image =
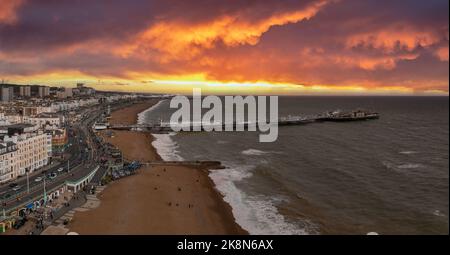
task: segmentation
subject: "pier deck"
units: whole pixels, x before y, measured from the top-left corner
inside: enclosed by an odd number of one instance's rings
[[[378,119],[378,114],[376,118],[372,116],[365,117],[351,118],[335,118],[328,116],[317,115],[317,116],[301,118],[297,117],[284,119],[280,119],[276,122],[272,123],[272,125],[285,126],[304,125],[319,122],[328,122],[351,121],[362,121],[374,119]],[[173,131],[173,130],[169,123],[155,123],[151,124],[136,124],[132,125],[116,124],[110,125],[107,129],[120,130],[125,130],[146,131],[154,133],[164,133]],[[248,128],[254,126],[256,127],[257,123],[244,122],[239,125],[243,125],[245,130],[248,130]],[[179,126],[189,126],[192,131],[194,126],[198,127],[201,124],[187,123]],[[208,123],[201,126],[201,131],[205,131],[204,128],[207,127],[211,127],[216,125]],[[234,131],[239,124],[236,123],[231,124]],[[228,124],[221,124],[223,131]]]

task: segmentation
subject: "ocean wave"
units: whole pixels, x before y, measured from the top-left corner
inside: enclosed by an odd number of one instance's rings
[[[440,210],[435,210],[433,213],[433,215],[440,217],[445,217],[445,213],[444,215]]]
[[[247,149],[249,150],[245,150],[241,152],[242,154],[247,155],[255,156],[259,156],[269,153],[267,152],[255,149]]]
[[[165,100],[160,100],[159,102],[147,109],[142,112],[138,113],[137,118],[137,124],[144,124],[146,120],[145,117],[146,117],[146,113],[153,111],[161,105]]]
[[[270,198],[263,196],[249,196],[237,188],[235,182],[251,177],[250,166],[245,167],[237,167],[211,171],[210,176],[220,193],[224,196],[224,200],[232,207],[233,214],[238,224],[252,235],[293,235],[308,234],[306,230],[300,228],[286,221],[285,217],[279,213],[277,208],[274,203],[274,198]]]
[[[413,169],[423,167],[423,165],[421,164],[416,164],[408,163],[410,164],[406,164],[398,165],[397,168],[402,169]]]
[[[424,167],[424,165],[420,164],[409,163],[401,164],[394,164],[390,162],[384,161],[382,163],[387,169],[394,170],[395,170],[414,169]]]
[[[174,132],[166,134],[152,134],[155,140],[151,143],[156,150],[159,156],[165,161],[182,161],[183,159],[179,154],[178,156],[179,151],[177,149],[178,145],[171,137],[177,134]],[[143,124],[147,122],[146,117],[148,112],[151,112],[158,108],[165,100],[160,100],[158,103],[138,114],[138,118],[137,123],[139,124]]]
[[[179,154],[178,156],[179,151],[177,150],[178,146],[178,145],[171,137],[177,134],[173,131],[172,133],[166,134],[152,134],[155,139],[152,143],[153,146],[156,150],[159,156],[165,161],[182,161],[183,159]]]
[[[280,152],[272,151],[263,151],[255,149],[248,149],[241,152],[243,155],[252,156],[261,156],[267,154],[281,154]]]
[[[416,151],[402,151],[398,153],[406,155],[416,154],[419,152]]]

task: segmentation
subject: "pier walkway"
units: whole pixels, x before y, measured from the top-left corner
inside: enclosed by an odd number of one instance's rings
[[[171,132],[172,130],[170,123],[160,122],[161,123],[143,124],[135,124],[131,125],[119,124],[113,124],[108,127],[108,129],[119,130],[129,130],[144,131],[148,131],[156,133],[167,132]],[[194,123],[190,123],[182,124],[177,123],[178,127],[184,127],[189,126],[192,131],[194,127],[199,127],[200,125],[202,131],[204,131],[204,128],[207,127],[211,128],[215,126],[222,126],[222,130],[225,130],[225,127],[228,125],[232,126],[235,131],[238,124],[242,126],[247,130],[248,128],[253,126],[255,127],[259,124],[255,122],[248,122],[227,124],[227,123],[222,124],[206,123]],[[314,122],[321,121],[320,115],[315,117],[299,118],[300,117],[281,119],[272,123],[266,123],[266,125],[276,125],[280,126],[299,125],[309,124]]]
[[[341,116],[319,115],[304,117],[299,117],[297,116],[278,119],[276,122],[270,123],[262,123],[268,125],[289,126],[302,125],[319,122],[334,122],[357,121],[363,121],[367,120],[378,119],[379,117],[378,112],[373,114],[360,116]],[[170,123],[164,122],[159,123],[126,125],[124,124],[112,124],[107,127],[108,129],[119,130],[124,130],[147,131],[154,133],[164,133],[173,131]],[[200,123],[190,122],[188,123],[177,123],[173,125],[180,128],[185,127],[189,127],[191,131],[196,127],[200,127],[200,131],[210,130],[214,127],[221,126],[223,131],[228,126],[232,126],[235,131],[237,126],[244,126],[244,130],[248,130],[252,126],[255,131],[258,124],[257,122],[247,122],[237,123],[235,122],[231,124],[227,123]]]

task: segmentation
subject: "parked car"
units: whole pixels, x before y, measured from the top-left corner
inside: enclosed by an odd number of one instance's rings
[[[10,188],[13,188],[19,185],[16,183],[12,183],[10,184],[9,185]]]
[[[25,218],[20,220],[19,220],[16,222],[15,223],[13,226],[13,228],[17,230],[18,229],[19,229],[25,224],[27,220]]]

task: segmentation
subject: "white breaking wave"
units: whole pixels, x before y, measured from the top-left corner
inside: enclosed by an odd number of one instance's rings
[[[255,156],[259,156],[269,153],[267,152],[255,149],[249,149],[241,152],[243,153],[241,154]]]
[[[414,154],[417,154],[419,152],[415,151],[402,151],[398,153],[408,155]]]
[[[407,163],[403,164],[399,164],[399,165],[391,163],[387,161],[383,161],[382,164],[388,169],[396,171],[396,170],[400,171],[401,170],[410,169],[414,169],[423,167],[425,166],[421,164]]]
[[[440,217],[445,217],[445,213],[444,215],[440,210],[435,210],[433,213],[433,215]]]
[[[156,139],[151,143],[156,150],[159,156],[165,161],[180,161],[184,159],[178,154],[178,145],[171,137],[177,134],[173,132],[168,134],[151,134]],[[138,114],[138,119],[137,124],[143,124],[147,121],[145,118],[148,112],[151,112],[158,108],[165,100],[160,100],[158,103]]]
[[[272,151],[263,151],[255,149],[247,149],[249,150],[245,150],[241,152],[242,154],[250,156],[261,156],[266,154],[277,153],[275,154],[280,154],[280,152]]]
[[[249,167],[240,167],[238,168],[230,168],[218,170],[213,170],[209,175],[214,182],[216,187],[223,196],[225,201],[230,204],[234,216],[237,223],[250,234],[255,235],[303,235],[308,234],[306,231],[286,221],[285,217],[278,212],[278,210],[270,198],[262,196],[249,196],[238,189],[234,182],[239,181],[252,176],[251,172],[249,172]]]
[[[145,117],[147,112],[149,112],[153,111],[161,105],[165,100],[160,100],[158,103],[147,109],[142,112],[140,112],[137,116],[137,124],[144,124],[145,122]]]
[[[165,161],[182,161],[183,159],[179,154],[178,156],[179,151],[177,150],[178,146],[178,145],[171,137],[177,134],[173,131],[172,133],[166,134],[152,134],[155,139],[152,143],[152,144],[155,148],[159,156]]]
[[[423,167],[423,165],[419,164],[401,164],[403,165],[396,166],[400,169],[413,169]]]

